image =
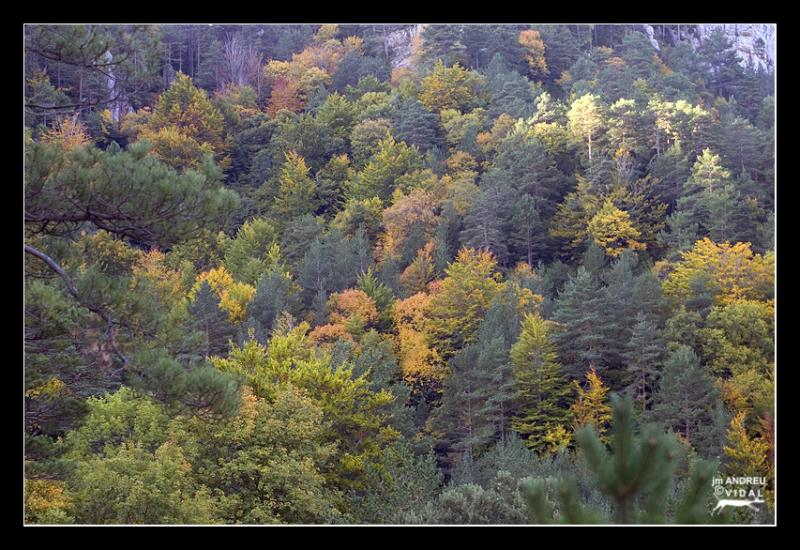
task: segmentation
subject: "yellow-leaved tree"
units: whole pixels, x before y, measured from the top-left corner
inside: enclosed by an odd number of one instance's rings
[[[587,425],[593,425],[599,434],[601,441],[608,442],[607,432],[611,418],[611,408],[608,404],[607,394],[609,390],[605,385],[593,366],[586,374],[587,385],[586,389],[577,381],[573,381],[577,395],[576,399],[571,408],[573,416],[573,425],[575,431]]]
[[[255,287],[244,283],[234,281],[232,275],[223,267],[219,267],[200,274],[197,278],[188,296],[189,301],[193,300],[205,281],[220,298],[220,307],[228,313],[231,322],[238,324],[244,321],[247,305],[252,299],[256,291]]]
[[[637,241],[641,234],[633,225],[628,212],[615,207],[611,200],[607,199],[599,211],[590,220],[588,224],[589,235],[610,255],[615,257],[620,255],[624,249],[639,250],[644,250],[646,245]]]
[[[678,302],[684,302],[690,295],[693,282],[698,276],[704,276],[718,287],[715,299],[715,303],[726,304],[742,299],[765,301],[773,298],[774,288],[774,252],[769,251],[762,255],[753,253],[750,243],[743,242],[733,243],[716,243],[707,238],[697,241],[692,249],[681,253],[681,259],[674,264],[664,280],[663,287],[666,294]]]

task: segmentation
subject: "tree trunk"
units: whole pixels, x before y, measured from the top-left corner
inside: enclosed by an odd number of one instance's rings
[[[590,166],[592,163],[592,136],[590,131],[588,134],[588,151],[590,163]]]

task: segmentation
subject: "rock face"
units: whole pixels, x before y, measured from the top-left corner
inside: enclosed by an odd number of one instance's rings
[[[678,42],[686,42],[696,49],[713,32],[718,29],[722,30],[738,54],[743,65],[752,65],[768,71],[775,68],[776,56],[776,24],[744,24],[731,24],[664,25],[642,25],[643,31],[650,39],[651,43],[655,41],[661,44],[674,44]],[[660,48],[654,44],[655,49]]]
[[[771,24],[726,24],[718,25],[702,24],[696,26],[700,41],[720,27],[732,43],[743,63],[769,70],[774,68],[776,57],[776,26]]]
[[[656,50],[660,50],[660,46],[658,42],[655,37],[655,31],[652,25],[642,25],[644,32],[648,38],[651,44]]]
[[[386,35],[385,44],[388,50],[390,60],[392,67],[406,67],[411,64],[412,52],[412,44],[414,37],[424,29],[425,24],[411,25],[402,29],[394,31]]]
[[[696,49],[715,29],[721,29],[726,35],[737,52],[743,65],[751,64],[768,71],[775,68],[776,56],[776,24],[744,24],[731,24],[657,25],[643,24],[633,26],[638,30],[644,32],[655,49],[660,50],[662,46],[679,42],[687,42]],[[405,26],[386,35],[385,43],[392,67],[406,67],[412,63],[412,40],[425,28],[424,24]]]

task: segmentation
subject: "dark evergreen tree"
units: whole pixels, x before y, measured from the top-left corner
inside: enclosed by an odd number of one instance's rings
[[[463,245],[492,252],[499,263],[504,266],[508,259],[508,252],[506,232],[511,216],[511,201],[514,194],[510,188],[500,182],[483,189],[474,201],[464,220],[464,228],[460,235],[460,240]]]
[[[489,82],[489,89],[492,98],[489,104],[489,119],[495,119],[505,112],[514,119],[531,117],[535,111],[535,99],[529,81],[517,72],[501,73],[493,77]]]
[[[437,115],[427,110],[418,100],[398,101],[398,103],[392,112],[392,135],[398,140],[404,141],[409,145],[415,145],[423,153],[442,143]]]
[[[625,356],[627,363],[627,369],[632,379],[628,389],[633,396],[639,412],[649,409],[652,399],[652,395],[658,379],[661,363],[664,352],[664,344],[657,323],[647,314],[641,312],[636,315],[636,323],[633,327],[632,333],[626,347]]]
[[[213,355],[225,355],[228,350],[228,341],[235,335],[235,328],[230,321],[227,313],[219,307],[220,299],[210,286],[207,281],[204,281],[192,302],[188,305],[187,309],[190,316],[188,325],[193,329],[203,334],[203,355],[207,357]]]
[[[391,68],[386,61],[372,56],[362,54],[356,51],[352,51],[345,54],[331,78],[331,89],[341,93],[345,91],[348,86],[356,86],[363,77],[372,76],[381,81],[386,81],[390,78]]]
[[[515,135],[501,143],[500,147],[492,169],[486,174],[485,179],[492,181],[504,181],[515,189],[530,195],[537,199],[544,220],[550,217],[555,210],[555,204],[562,199],[566,193],[564,175],[556,168],[554,160],[542,143],[537,139],[533,139],[520,135]]]
[[[546,248],[546,230],[537,207],[536,199],[525,193],[514,203],[514,210],[511,222],[512,226],[515,230],[511,235],[515,246],[515,257],[523,257],[531,267],[540,259]]]
[[[264,335],[260,342],[265,343],[272,331],[279,316],[284,312],[297,317],[300,311],[299,289],[295,283],[281,271],[278,266],[262,276],[258,283],[255,294],[247,307],[247,315],[257,329],[257,334]]]
[[[603,372],[601,362],[602,354],[603,332],[602,324],[605,320],[601,312],[603,295],[598,283],[585,268],[579,267],[576,275],[569,278],[562,291],[558,293],[553,318],[559,325],[559,330],[553,335],[559,350],[559,355],[567,373],[571,378],[580,379],[591,366],[595,366],[599,372]]]
[[[456,62],[466,66],[468,61],[465,47],[462,42],[464,25],[431,24],[426,26],[422,34],[423,43],[422,60],[426,66],[434,66],[437,60],[441,59],[445,66],[453,66]]]
[[[719,395],[711,377],[706,368],[701,366],[699,357],[689,348],[681,344],[666,359],[661,377],[661,384],[653,399],[653,407],[648,417],[679,434],[695,447],[702,455],[707,456],[713,451],[713,441],[709,441],[709,432],[715,428],[715,409],[718,405]]]
[[[708,485],[718,469],[716,463],[698,460],[692,467],[688,481],[680,495],[671,498],[672,483],[679,461],[679,446],[674,437],[651,425],[645,427],[637,433],[632,399],[613,396],[612,444],[610,453],[591,427],[584,427],[576,436],[577,442],[594,477],[595,485],[613,501],[614,522],[622,524],[635,523],[653,524],[671,521],[681,524],[702,524],[730,521],[730,512],[724,512],[717,516],[711,515],[710,504],[705,496]],[[600,523],[604,518],[599,510],[585,507],[580,501],[575,480],[568,478],[561,481],[557,487],[559,502],[559,522],[577,524]],[[528,479],[522,486],[531,519],[537,523],[553,523],[555,510],[547,497],[545,479]],[[667,509],[671,503],[674,507],[674,512]]]
[[[709,88],[716,96],[729,97],[733,94],[737,83],[743,74],[743,70],[738,61],[738,57],[730,42],[722,29],[716,29],[703,40],[697,51],[699,57],[707,71]]]

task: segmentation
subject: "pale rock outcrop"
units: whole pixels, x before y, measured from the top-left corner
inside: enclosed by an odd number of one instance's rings
[[[425,24],[419,24],[415,25],[409,25],[408,27],[394,31],[386,35],[385,41],[392,67],[406,67],[410,65],[412,61],[412,45],[415,36],[424,30]]]

